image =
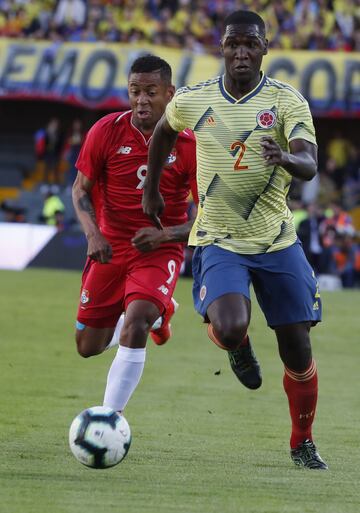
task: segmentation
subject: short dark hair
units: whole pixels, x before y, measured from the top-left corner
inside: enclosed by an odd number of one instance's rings
[[[132,64],[129,73],[129,75],[133,73],[149,73],[159,71],[162,80],[167,83],[171,85],[172,77],[172,71],[170,65],[164,60],[157,56],[151,54],[147,54],[137,58]]]
[[[262,33],[265,35],[266,31],[264,20],[256,13],[252,11],[239,10],[230,14],[226,17],[224,21],[224,26],[223,28],[225,32],[227,26],[230,25],[244,24],[251,25],[257,25]]]

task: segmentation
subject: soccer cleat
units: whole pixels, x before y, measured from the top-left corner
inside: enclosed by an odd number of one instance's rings
[[[150,330],[150,335],[155,344],[160,345],[165,344],[172,334],[170,322],[169,321],[176,311],[179,305],[172,297],[171,300],[164,314],[162,324],[160,328]]]
[[[231,367],[233,371],[241,383],[246,387],[250,389],[256,389],[260,387],[262,383],[261,369],[253,350],[249,338],[248,343],[239,347],[239,349],[232,351],[228,351],[228,355]]]
[[[306,439],[295,448],[290,451],[291,458],[296,465],[310,469],[321,470],[327,470],[328,466],[322,459],[318,453],[315,445],[310,439]]]

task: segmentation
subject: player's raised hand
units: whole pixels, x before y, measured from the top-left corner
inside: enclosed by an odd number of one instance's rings
[[[159,217],[164,210],[165,204],[162,196],[159,191],[147,191],[145,187],[144,189],[142,201],[143,212],[148,215],[155,225],[159,230],[163,230],[163,227]]]
[[[90,235],[87,237],[88,241],[88,248],[87,253],[88,257],[100,263],[107,263],[111,260],[112,256],[112,248],[108,241],[104,238],[100,231]]]
[[[132,239],[132,244],[138,251],[143,252],[148,252],[157,249],[160,245],[162,243],[166,241],[166,229],[160,230],[154,227],[147,227],[139,229]]]
[[[285,152],[281,148],[274,140],[271,136],[267,136],[262,137],[260,142],[262,149],[262,155],[264,158],[267,165],[282,165],[284,162],[284,156]]]

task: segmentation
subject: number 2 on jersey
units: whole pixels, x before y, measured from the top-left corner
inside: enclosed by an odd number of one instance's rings
[[[232,151],[236,150],[240,150],[238,157],[234,165],[234,170],[238,171],[239,170],[243,170],[248,169],[248,165],[242,165],[240,164],[246,150],[246,146],[243,142],[239,141],[236,141],[231,144],[230,149]],[[235,154],[236,156],[236,151]]]

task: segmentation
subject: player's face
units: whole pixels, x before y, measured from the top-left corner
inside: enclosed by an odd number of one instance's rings
[[[143,131],[152,131],[156,124],[163,114],[166,106],[173,96],[175,91],[174,86],[169,85],[162,80],[159,71],[144,73],[133,73],[129,76],[128,85],[128,91],[130,104],[133,114],[133,122],[137,128]]]
[[[226,75],[234,82],[240,84],[254,86],[259,78],[259,74],[263,57],[267,52],[268,41],[267,41],[257,25],[239,24],[234,25],[228,25],[221,42],[221,47],[225,62]]]

